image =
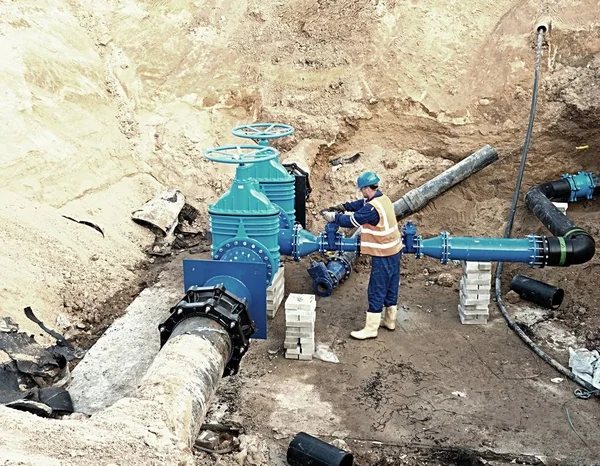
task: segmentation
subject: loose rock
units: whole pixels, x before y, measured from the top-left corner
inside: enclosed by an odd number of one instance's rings
[[[455,278],[452,274],[448,273],[441,273],[437,278],[437,284],[441,286],[447,287],[451,287],[453,286],[455,282]]]
[[[510,303],[511,304],[516,304],[520,302],[521,300],[519,294],[512,290],[510,290],[505,296],[506,301]]]

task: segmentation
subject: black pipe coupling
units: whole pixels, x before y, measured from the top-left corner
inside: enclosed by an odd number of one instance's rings
[[[161,349],[169,339],[179,324],[188,319],[196,317],[204,317],[217,322],[227,331],[231,339],[231,353],[224,372],[223,377],[237,374],[242,359],[249,347],[249,339],[256,331],[256,326],[250,315],[246,298],[240,298],[227,290],[221,283],[216,286],[205,287],[191,286],[185,296],[177,305],[170,309],[170,315],[159,327]]]

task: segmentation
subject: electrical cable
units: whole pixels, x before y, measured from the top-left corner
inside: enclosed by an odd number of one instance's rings
[[[530,145],[537,104],[542,49],[546,27],[540,26],[537,31],[536,59],[532,98],[528,127],[521,157],[521,161],[504,236],[506,238],[510,237],[513,225],[527,158],[528,151]],[[495,294],[498,307],[507,322],[508,326],[539,356],[563,375],[591,392],[595,390],[593,386],[570,371],[546,353],[528,337],[517,323],[513,321],[507,310],[504,302],[502,298],[502,284],[501,280],[503,267],[503,263],[499,262],[496,270],[495,281]]]

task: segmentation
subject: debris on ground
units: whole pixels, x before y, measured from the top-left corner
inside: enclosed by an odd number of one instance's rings
[[[575,349],[569,348],[569,366],[574,374],[591,384],[596,388],[600,390],[600,353],[596,350],[591,351],[585,348]]]
[[[520,302],[521,298],[518,293],[512,290],[510,290],[505,296],[506,301],[511,304],[516,304]]]
[[[436,281],[438,285],[446,287],[452,287],[456,281],[455,277],[452,274],[448,273],[442,273],[438,276]]]
[[[327,362],[336,363],[340,363],[339,359],[329,346],[322,344],[318,344],[315,351],[314,356],[317,359]]]
[[[33,337],[18,331],[18,326],[8,318],[2,320],[3,324],[0,328],[0,403],[11,408],[32,413],[44,417],[55,417],[73,412],[73,405],[69,394],[63,387],[69,380],[70,375],[67,357],[72,354],[62,336],[46,328],[43,323],[36,318],[31,309],[27,308],[28,317],[36,322],[49,333],[59,338],[57,344],[45,350]],[[63,351],[55,349],[61,347],[62,342]]]
[[[139,209],[132,213],[132,218],[134,222],[149,228],[155,233],[155,239],[154,243],[150,249],[148,254],[157,255],[170,255],[171,248],[176,239],[175,230],[178,224],[179,215],[185,204],[185,198],[181,192],[173,187],[162,192],[148,201]]]

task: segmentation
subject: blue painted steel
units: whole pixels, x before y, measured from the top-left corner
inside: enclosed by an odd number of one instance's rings
[[[419,235],[416,239],[415,252],[417,257],[426,256],[437,258],[444,264],[451,260],[480,261],[523,262],[533,266],[541,264],[539,260],[543,252],[543,243],[542,238],[531,235],[525,239],[502,238],[456,237],[451,237],[447,232],[443,232],[440,236],[423,240]]]
[[[269,144],[268,140],[273,139],[280,138],[292,135],[296,131],[293,127],[285,124],[275,123],[257,123],[253,124],[248,124],[235,127],[232,131],[234,136],[256,140],[260,143],[268,145]]]
[[[327,242],[328,250],[334,250],[336,242],[338,230],[339,230],[339,226],[334,222],[328,222],[325,227],[325,235]]]
[[[334,286],[334,282],[327,269],[324,263],[320,262],[312,261],[311,265],[308,269],[308,273],[313,279],[313,290],[317,295],[322,296],[327,296],[331,295]]]
[[[280,258],[278,237],[280,228],[280,210],[268,199],[253,176],[255,170],[254,165],[268,163],[276,157],[277,153],[274,149],[254,146],[226,146],[206,151],[205,155],[210,160],[226,163],[238,163],[236,175],[229,190],[220,197],[216,203],[209,205],[210,225],[212,236],[212,259],[233,262],[264,262],[268,268],[267,279],[270,284],[278,269]],[[248,161],[259,160],[256,164],[247,164]]]
[[[279,239],[280,252],[285,255],[290,255],[296,260],[315,252],[324,253],[328,251],[347,252],[357,252],[359,238],[346,238],[342,233],[330,234],[328,236],[326,232],[321,232],[318,236],[304,229],[300,225],[296,225],[292,231],[288,230],[284,230],[280,232]]]
[[[216,246],[213,242],[212,259],[227,262],[247,262],[262,263],[266,265],[267,269],[267,285],[271,284],[275,273],[278,269],[280,261],[280,256],[279,252],[270,251],[260,242],[249,237],[243,231],[242,234],[227,240]]]
[[[295,177],[288,173],[288,172],[278,160],[275,159],[264,162],[251,164],[248,168],[247,176],[257,180],[267,198],[281,210],[280,223],[282,228],[292,228],[295,223]]]
[[[267,311],[265,278],[267,270],[265,264],[240,262],[234,265],[226,262],[203,260],[183,260],[184,288],[185,293],[192,286],[212,286],[222,283],[226,289],[241,298],[247,299],[249,312],[257,327],[257,331],[252,337],[258,339],[267,339]]]
[[[370,171],[362,172],[357,179],[357,190],[372,185],[376,185],[380,183],[380,179],[374,172]]]
[[[235,164],[249,164],[257,162],[263,162],[277,158],[279,154],[276,149],[269,147],[263,147],[255,145],[227,145],[205,150],[204,155],[207,159],[218,163]]]
[[[576,202],[580,198],[592,199],[595,187],[594,177],[592,172],[580,171],[575,175],[563,174],[562,179],[568,180],[571,190],[569,202]]]
[[[415,238],[417,234],[417,230],[415,225],[409,220],[402,228],[402,238],[404,246],[403,252],[412,254],[415,253]]]

